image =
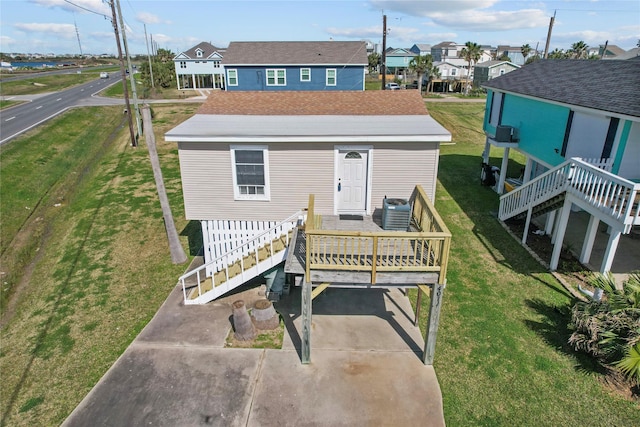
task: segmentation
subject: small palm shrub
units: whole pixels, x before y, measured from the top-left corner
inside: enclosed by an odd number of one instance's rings
[[[623,283],[622,289],[617,289],[612,275],[595,274],[590,281],[591,285],[604,291],[604,298],[600,301],[577,302],[573,307],[571,322],[569,326],[573,331],[568,343],[577,351],[582,351],[592,355],[601,363],[613,369],[622,372],[633,384],[640,385],[640,271],[630,275],[629,279]]]

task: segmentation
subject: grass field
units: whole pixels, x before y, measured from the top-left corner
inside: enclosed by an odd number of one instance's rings
[[[39,130],[18,138],[2,151],[2,208],[9,196],[13,207],[2,211],[3,250],[14,244],[3,243],[26,229],[39,230],[24,266],[10,321],[3,324],[0,357],[2,424],[14,426],[56,425],[62,422],[146,324],[169,293],[185,266],[171,265],[162,217],[144,142],[137,149],[129,147],[119,107],[70,111]],[[640,418],[639,403],[626,400],[601,383],[602,375],[587,358],[573,354],[566,343],[569,299],[563,288],[501,227],[494,215],[499,203],[496,193],[479,185],[480,159],[484,141],[481,125],[484,103],[427,103],[430,113],[452,132],[455,144],[442,146],[436,207],[454,235],[434,364],[442,389],[446,421],[449,426],[633,426]],[[176,145],[164,142],[162,134],[194,113],[197,105],[154,105],[154,126],[165,182],[179,232],[190,228],[184,218]],[[64,129],[68,121],[105,124],[102,130],[90,125]],[[518,157],[514,157],[508,175],[519,174]],[[186,236],[182,236],[184,248],[193,246]],[[491,153],[496,164],[501,152]]]
[[[62,90],[94,80],[99,77],[99,71],[85,71],[79,74],[75,73],[43,76],[34,75],[28,79],[4,82],[0,86],[0,95],[4,96],[25,95],[39,94],[53,92]]]

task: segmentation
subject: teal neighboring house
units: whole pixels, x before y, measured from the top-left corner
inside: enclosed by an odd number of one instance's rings
[[[400,73],[404,70],[407,70],[412,59],[417,56],[417,54],[408,49],[401,48],[387,49],[386,55],[386,59],[385,64],[387,71],[396,74]]]
[[[550,266],[553,271],[557,267],[563,239],[568,227],[570,211],[587,212],[590,216],[580,255],[580,261],[589,264],[600,221],[606,224],[608,240],[600,267],[601,272],[610,272],[621,236],[637,232],[640,221],[640,61],[540,60],[486,82],[483,86],[488,91],[483,128],[487,138],[482,163],[489,164],[490,147],[503,148],[502,162],[495,190],[502,194],[507,183],[508,192],[501,196],[499,218],[503,220],[519,217],[525,219],[524,244],[532,218],[539,216],[545,221],[544,229],[555,243]],[[509,181],[506,176],[510,148],[526,155],[526,164],[520,181]]]

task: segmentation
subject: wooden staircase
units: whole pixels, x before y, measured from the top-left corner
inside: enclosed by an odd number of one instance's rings
[[[286,258],[287,250],[295,227],[299,225],[300,218],[304,218],[304,213],[299,211],[282,222],[217,258],[186,273],[178,279],[182,286],[185,305],[205,304],[232,290],[283,262]],[[206,273],[212,271],[211,275]]]
[[[512,218],[532,217],[555,210],[561,207],[567,194],[572,194],[572,201],[582,208],[596,213],[603,218],[607,218],[611,222],[619,222],[624,233],[630,233],[632,225],[640,225],[639,207],[640,203],[640,184],[627,180],[591,164],[576,158],[572,158],[508,193],[501,196],[498,217],[503,221]]]

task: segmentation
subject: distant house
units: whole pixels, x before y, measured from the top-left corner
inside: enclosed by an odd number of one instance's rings
[[[451,41],[446,41],[437,44],[431,47],[431,54],[433,57],[434,62],[442,62],[454,58],[458,58],[461,50],[464,46]]]
[[[408,70],[411,60],[417,56],[415,53],[408,49],[402,48],[389,48],[386,53],[386,61],[385,63],[387,72],[398,75],[399,74],[404,73]]]
[[[618,46],[613,44],[611,45],[600,45],[597,49],[596,54],[603,59],[627,59],[633,55],[628,55],[627,51],[626,51]]]
[[[579,232],[584,233],[583,245],[578,249],[581,263],[598,262],[591,259],[594,242],[597,237],[606,239],[606,249],[600,261],[600,272],[611,271],[619,241],[640,226],[640,98],[637,91],[640,86],[640,61],[539,60],[487,82],[483,85],[488,91],[483,129],[487,136],[483,160],[489,164],[489,150],[492,146],[504,149],[497,190],[500,194],[504,191],[510,149],[515,149],[526,156],[526,165],[522,174],[522,184],[501,197],[499,215],[502,220],[520,217],[526,220],[522,242],[526,241],[530,221],[538,216],[543,220],[545,232],[552,235],[554,248],[550,263],[552,271],[557,268],[566,230],[577,230],[578,222],[568,220],[572,211],[582,211],[588,218],[588,225]],[[602,222],[608,226],[606,233],[599,233],[598,225]],[[640,256],[636,265],[623,268],[640,270]]]
[[[521,47],[516,47],[505,45],[498,45],[496,52],[496,59],[506,55],[512,63],[521,66],[525,64],[526,60],[523,55]],[[536,53],[532,51],[530,55]]]
[[[477,63],[474,67],[473,83],[474,87],[479,87],[486,82],[490,80],[520,68],[521,67],[508,61],[490,60],[492,61],[481,62]]]
[[[431,55],[431,47],[433,47],[429,44],[414,44],[409,50],[415,54],[420,56]]]
[[[177,142],[186,218],[201,222],[207,264],[212,263],[224,254],[292,216],[295,224],[296,212],[307,206],[309,194],[315,194],[315,215],[371,215],[382,208],[384,196],[408,198],[416,184],[420,184],[431,201],[435,197],[440,141],[450,141],[452,135],[429,115],[418,91],[398,91],[225,91],[212,93],[195,115],[165,134],[165,140]],[[220,294],[213,290],[209,297],[203,295],[200,301],[211,300]],[[215,266],[211,264],[206,275],[214,275]]]
[[[222,60],[225,50],[214,46],[207,42],[203,42],[188,50],[179,54],[174,58],[174,62],[177,80],[177,87],[179,90],[188,89],[220,89],[224,88],[224,70],[222,66]]]
[[[368,66],[367,45],[365,41],[330,41],[326,42],[231,42],[222,61],[226,77],[226,91],[329,91],[364,90],[365,72]]]

